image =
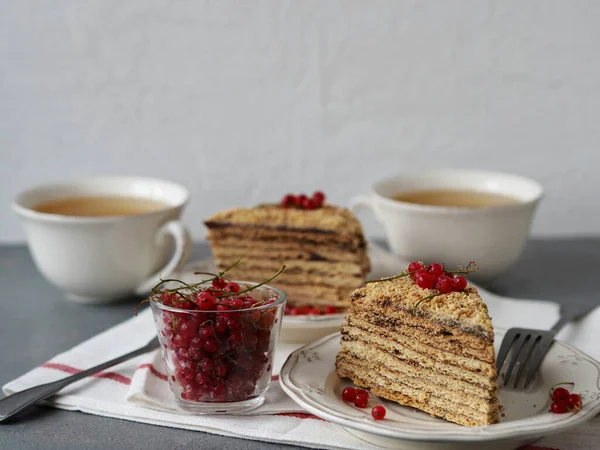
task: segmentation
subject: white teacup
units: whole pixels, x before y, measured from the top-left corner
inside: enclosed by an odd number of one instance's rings
[[[533,217],[543,193],[543,187],[535,181],[516,175],[478,170],[440,169],[385,179],[375,183],[371,196],[358,196],[351,200],[351,208],[355,211],[363,206],[368,206],[384,229],[389,245],[394,253],[405,261],[419,260],[445,263],[448,268],[460,264],[464,266],[474,260],[480,269],[469,277],[477,281],[489,281],[508,269],[518,258],[528,238]],[[494,193],[513,197],[517,202],[503,205],[473,208],[422,205],[395,200],[391,197],[404,192],[435,189],[462,190]]]
[[[167,276],[188,258],[191,241],[187,231],[180,221],[182,211],[189,198],[189,193],[181,186],[164,180],[136,177],[99,177],[42,185],[28,190],[18,195],[13,204],[13,208],[20,216],[24,224],[32,257],[41,273],[52,283],[64,291],[69,299],[84,303],[106,303],[134,294],[143,295],[160,281],[160,276]],[[153,200],[162,203],[161,208],[154,211],[131,215],[92,217],[55,214],[38,212],[32,208],[44,202],[69,197],[95,197],[99,196],[133,197]]]

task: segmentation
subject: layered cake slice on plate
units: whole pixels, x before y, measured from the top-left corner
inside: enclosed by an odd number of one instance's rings
[[[209,230],[208,237],[217,266],[221,270],[229,266],[242,256],[242,261],[228,273],[232,279],[247,280],[263,280],[286,264],[286,269],[272,284],[279,287],[288,294],[288,303],[291,307],[306,304],[317,306],[333,305],[342,308],[349,306],[349,294],[363,283],[365,275],[370,268],[365,241],[360,223],[349,210],[333,206],[312,203],[308,208],[300,206],[272,204],[246,208],[238,208],[220,212],[207,219],[205,223]]]
[[[352,380],[356,385],[368,388],[375,395],[417,408],[433,415],[466,426],[493,424],[498,421],[498,413],[494,339],[494,333],[486,305],[473,287],[461,286],[460,292],[421,288],[409,275],[387,281],[369,283],[352,293],[350,313],[342,327],[341,349],[336,360],[336,368],[339,375]]]

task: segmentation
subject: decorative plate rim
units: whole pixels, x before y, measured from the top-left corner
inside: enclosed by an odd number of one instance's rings
[[[396,429],[391,429],[377,424],[372,420],[360,422],[344,413],[333,409],[307,396],[290,378],[290,374],[298,363],[300,354],[327,344],[333,339],[340,339],[340,332],[336,332],[309,343],[299,348],[290,354],[284,363],[280,372],[280,379],[282,387],[287,394],[301,406],[317,416],[337,424],[369,433],[388,437],[418,441],[441,442],[476,442],[533,437],[539,437],[557,433],[590,420],[600,411],[600,398],[588,401],[579,412],[573,414],[559,415],[548,415],[548,420],[538,424],[530,418],[519,419],[495,425],[472,427],[462,427],[457,430],[442,430],[433,434],[431,430],[416,430],[401,426]],[[600,392],[600,363],[588,355],[567,343],[556,339],[557,344],[588,362],[596,369],[596,386]],[[506,329],[496,328],[495,332],[499,335],[503,335]],[[502,426],[501,431],[496,428]]]

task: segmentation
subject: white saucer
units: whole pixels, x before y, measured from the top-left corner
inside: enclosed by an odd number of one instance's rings
[[[363,440],[386,448],[405,449],[477,449],[506,450],[515,449],[533,442],[544,436],[561,432],[593,418],[600,410],[600,363],[565,343],[558,341],[551,348],[540,369],[539,375],[526,392],[502,388],[498,394],[504,416],[499,424],[479,427],[465,427],[432,417],[423,412],[375,397],[371,398],[367,408],[359,409],[341,400],[341,391],[351,384],[337,375],[334,368],[334,362],[339,349],[340,333],[334,333],[295,351],[289,356],[280,373],[281,384],[286,393],[306,410],[328,421],[342,425],[352,434]],[[583,407],[579,412],[558,415],[549,413],[549,390],[555,384],[564,381],[575,382],[574,392],[582,394]],[[370,410],[377,404],[384,404],[388,412],[384,420],[376,421],[371,417]],[[505,331],[496,329],[496,344],[500,344]]]

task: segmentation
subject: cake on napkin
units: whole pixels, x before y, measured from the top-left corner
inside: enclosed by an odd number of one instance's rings
[[[420,263],[412,263],[408,270],[399,276],[368,283],[352,293],[350,313],[342,327],[341,349],[336,359],[336,371],[342,377],[351,379],[355,385],[367,388],[375,395],[422,410],[432,415],[466,426],[493,424],[498,421],[497,391],[493,328],[486,306],[474,287],[468,286],[464,277],[445,272],[442,266],[437,263],[432,273]]]
[[[348,297],[351,292],[362,284],[370,268],[365,239],[360,223],[348,209],[324,204],[324,195],[318,191],[312,198],[288,195],[278,204],[269,204],[246,208],[237,208],[220,212],[207,219],[204,224],[208,227],[208,237],[217,266],[221,271],[243,256],[243,260],[229,272],[232,279],[245,280],[263,280],[283,265],[287,268],[272,284],[287,292],[289,306],[310,305],[320,306],[333,305],[343,309],[349,305]]]

